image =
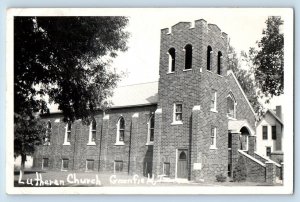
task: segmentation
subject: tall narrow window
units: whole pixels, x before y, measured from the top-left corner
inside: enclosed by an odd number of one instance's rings
[[[208,46],[207,49],[207,70],[210,70],[210,72],[212,68],[211,67],[212,63],[211,65],[212,60],[211,62],[212,49],[211,46]]]
[[[149,144],[153,144],[154,138],[154,122],[155,124],[154,116],[152,115],[149,120],[148,123],[148,133],[147,142],[148,146]]]
[[[188,44],[187,44],[184,49],[185,49],[185,69],[191,69],[192,67],[192,45]]]
[[[175,70],[175,61],[176,53],[174,48],[170,48],[168,52],[169,58],[169,72],[174,72]]]
[[[266,126],[262,126],[262,134],[263,132],[262,137],[263,135],[262,139],[264,140],[267,140],[268,138],[268,127]]]
[[[50,138],[52,131],[52,126],[50,121],[48,121],[47,124],[46,133],[44,139],[44,145],[50,145]]]
[[[125,129],[125,121],[123,117],[120,117],[118,122],[117,125],[117,137],[116,144],[124,145]]]
[[[222,61],[223,63],[222,59],[223,57],[221,51],[219,51],[218,54],[218,67],[217,72],[220,76],[222,73]]]
[[[236,103],[235,99],[231,93],[227,96],[227,116],[231,118],[236,118],[236,107],[237,103]]]
[[[210,145],[210,149],[216,149],[216,138],[217,128],[216,127],[212,127],[211,130]]]
[[[272,139],[275,140],[277,139],[276,132],[276,126],[272,126]]]
[[[64,145],[70,145],[71,137],[71,122],[68,122],[66,125],[65,134]]]
[[[97,127],[95,119],[93,119],[90,125],[89,136],[89,137],[88,145],[95,145],[96,137],[96,125]]]
[[[213,90],[211,96],[211,103],[210,107],[211,111],[216,112],[217,112],[217,91],[215,90]]]
[[[174,104],[174,113],[173,118],[174,116],[173,121],[175,123],[182,123],[182,105],[181,103],[178,103]]]

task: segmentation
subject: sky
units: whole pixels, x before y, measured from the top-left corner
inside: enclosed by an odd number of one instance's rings
[[[224,9],[222,11],[218,11],[211,9],[207,9],[201,10],[193,9],[186,12],[179,10],[179,12],[170,9],[170,12],[162,12],[159,10],[156,12],[136,12],[129,16],[129,23],[126,29],[131,35],[128,41],[128,51],[124,53],[120,53],[118,57],[114,60],[113,66],[116,67],[117,71],[126,73],[119,84],[120,86],[154,81],[158,80],[159,61],[160,41],[160,30],[164,28],[168,28],[181,21],[192,22],[192,27],[194,20],[203,19],[209,23],[218,25],[222,32],[227,33],[230,39],[230,43],[235,49],[238,54],[242,51],[248,52],[250,47],[256,47],[256,42],[260,40],[262,36],[262,31],[266,26],[265,21],[269,15],[277,15],[276,11],[264,12],[256,11]],[[266,108],[275,108],[276,105],[282,104],[283,100],[282,95],[271,100],[270,104],[264,104],[263,99],[262,102]]]

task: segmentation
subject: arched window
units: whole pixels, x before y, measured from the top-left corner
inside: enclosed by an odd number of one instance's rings
[[[191,44],[187,44],[184,49],[185,49],[185,69],[191,69],[192,67],[192,46]]]
[[[148,126],[148,132],[147,141],[147,145],[152,144],[153,144],[154,140],[154,128],[155,120],[153,115],[151,115],[150,119],[149,117]]]
[[[212,68],[211,67],[212,64],[210,63],[212,63],[211,56],[213,52],[211,46],[208,46],[207,49],[207,70],[210,70],[210,72]]]
[[[90,125],[89,136],[88,146],[89,145],[95,145],[96,137],[96,130],[97,124],[95,120],[96,119],[93,119]]]
[[[50,138],[52,131],[52,126],[50,121],[47,122],[46,133],[44,139],[44,145],[50,145]]]
[[[124,144],[125,130],[125,121],[123,117],[120,117],[117,124],[117,138],[116,143]]]
[[[235,99],[231,93],[227,96],[227,116],[231,118],[236,118],[236,103]]]
[[[223,63],[222,58],[222,54],[220,50],[218,53],[218,68],[217,72],[220,76],[222,73],[222,61]]]
[[[170,48],[168,52],[169,58],[169,72],[174,72],[175,70],[175,61],[176,53],[174,48]]]
[[[183,151],[182,151],[179,156],[179,159],[182,160],[186,160],[187,158],[186,153]]]
[[[64,145],[70,145],[71,135],[71,129],[72,125],[71,127],[71,122],[68,122],[66,125],[65,130],[65,134]]]

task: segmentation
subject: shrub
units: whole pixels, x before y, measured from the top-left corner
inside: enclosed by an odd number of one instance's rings
[[[233,181],[236,182],[240,182],[245,181],[247,176],[247,172],[245,162],[243,157],[241,155],[238,160],[237,165],[234,169],[233,172]]]
[[[219,182],[225,182],[227,178],[228,177],[224,176],[221,172],[221,174],[216,175],[216,181]]]

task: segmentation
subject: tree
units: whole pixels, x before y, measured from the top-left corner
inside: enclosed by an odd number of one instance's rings
[[[265,23],[267,27],[262,32],[263,36],[259,42],[257,42],[258,46],[258,50],[251,48],[249,52],[253,59],[252,61],[255,68],[254,71],[255,78],[259,85],[259,87],[264,95],[267,97],[279,96],[279,95],[283,94],[284,80],[284,73],[283,69],[284,63],[284,37],[283,33],[280,33],[280,28],[283,24],[283,20],[279,17],[272,16],[267,19]]]
[[[84,123],[88,124],[97,110],[107,107],[107,100],[120,77],[117,73],[110,68],[111,60],[117,56],[118,52],[127,50],[126,42],[129,36],[128,32],[124,31],[129,19],[125,17],[14,17],[14,110],[15,114],[14,119],[15,125],[15,155],[26,154],[32,152],[32,145],[38,143],[43,135],[40,127],[41,123],[36,117],[37,112],[44,114],[49,112],[48,103],[53,103],[57,104],[64,117],[64,121],[73,121],[80,118]]]
[[[262,107],[258,100],[258,96],[256,90],[257,89],[255,85],[251,70],[252,70],[251,66],[249,66],[249,62],[247,62],[248,57],[243,51],[241,54],[241,58],[239,58],[233,47],[229,45],[228,54],[228,69],[231,69],[234,73],[241,86],[247,97],[254,110],[257,114],[260,114],[262,110]],[[246,61],[247,66],[248,64],[248,70],[242,69],[241,66],[241,61]]]
[[[26,116],[15,115],[14,136],[15,136],[14,141],[14,156],[16,157],[20,155],[21,157],[21,170],[23,171],[27,155],[29,155],[33,154],[35,145],[38,145],[42,143],[42,139],[46,136],[46,129],[43,123],[39,118]]]

